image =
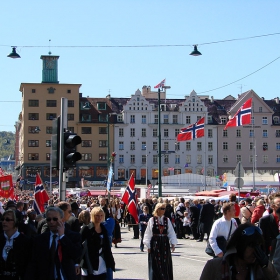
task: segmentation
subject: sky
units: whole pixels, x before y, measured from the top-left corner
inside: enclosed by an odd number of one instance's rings
[[[84,96],[103,97],[110,93],[112,97],[129,97],[145,85],[153,87],[164,79],[170,88],[167,92],[167,98],[183,98],[194,90],[200,95],[212,96],[216,99],[223,98],[229,95],[236,97],[242,92],[252,89],[261,97],[272,99],[280,95],[279,77],[280,55],[279,47],[280,39],[280,1],[276,0],[210,0],[79,0],[30,0],[26,1],[18,0],[0,0],[0,66],[1,70],[0,111],[0,131],[15,131],[14,126],[21,110],[21,94],[19,90],[21,83],[40,83],[42,79],[42,63],[40,56],[50,53],[60,56],[58,63],[58,79],[61,83],[82,84],[80,91]],[[12,51],[10,46],[16,46],[21,59],[11,59],[6,56]],[[195,57],[189,55],[196,43],[202,55]]]

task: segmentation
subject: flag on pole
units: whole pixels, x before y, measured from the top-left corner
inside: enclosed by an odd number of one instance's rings
[[[107,190],[109,194],[111,191],[111,190],[113,183],[113,167],[111,162],[110,167],[107,180]]]
[[[121,200],[126,204],[129,212],[133,217],[135,220],[137,224],[138,222],[138,216],[136,204],[137,202],[137,197],[135,189],[135,182],[134,175],[132,174],[128,183],[128,185],[126,188],[126,190]]]
[[[252,98],[251,98],[247,100],[236,113],[233,118],[232,118],[229,120],[224,128],[225,131],[228,127],[233,127],[242,126],[246,124],[250,124],[251,122],[252,104]]]
[[[155,86],[153,87],[156,88],[162,88],[165,84],[165,79],[163,80],[158,84]]]
[[[44,205],[49,199],[49,197],[43,185],[40,175],[37,172],[36,177],[35,185],[34,202],[33,207],[37,214],[41,214],[41,213],[45,212]]]
[[[180,132],[177,136],[177,141],[186,141],[191,140],[197,138],[204,137],[204,122],[205,118],[204,117],[202,118],[194,124],[191,125],[185,128],[182,128]]]

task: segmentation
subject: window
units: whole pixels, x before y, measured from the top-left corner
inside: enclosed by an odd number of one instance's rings
[[[157,124],[158,122],[158,115],[154,115],[154,123]]]
[[[158,155],[153,155],[153,164],[157,164],[158,162]]]
[[[125,142],[121,141],[119,143],[119,150],[124,150],[124,143]]]
[[[146,142],[142,142],[141,147],[142,150],[146,150]]]
[[[28,119],[31,120],[39,120],[39,113],[29,113],[28,115]]]
[[[52,127],[51,126],[47,126],[46,129],[46,134],[52,134]]]
[[[82,159],[80,160],[85,161],[91,161],[92,157],[92,154],[90,153],[82,153],[81,156],[82,154]]]
[[[124,155],[119,155],[119,163],[124,163]]]
[[[28,129],[28,133],[39,133],[40,131],[39,127],[37,126],[29,126]],[[52,135],[52,130],[51,133]]]
[[[135,130],[136,129],[132,128],[130,130],[130,137],[135,137]]]
[[[97,105],[97,109],[100,110],[106,110],[106,103],[104,102],[98,102]]]
[[[177,129],[176,127],[175,132],[175,137],[177,137],[180,132],[180,129]]]
[[[253,138],[254,136],[254,130],[250,130],[249,135],[250,138]]]
[[[262,132],[263,136],[263,138],[267,138],[268,136],[268,131],[267,130],[263,130],[263,134]]]
[[[119,128],[119,137],[124,137],[124,129],[123,128]]]
[[[263,151],[267,151],[268,149],[268,143],[264,142],[263,145]]]
[[[46,140],[46,147],[51,147],[51,140]]]
[[[130,155],[130,162],[131,164],[135,164],[135,155]]]
[[[223,150],[228,150],[228,143],[227,142],[223,142]]]
[[[208,151],[212,151],[213,149],[213,142],[208,142]]]
[[[201,116],[197,116],[197,120],[198,122],[201,118]],[[197,103],[197,105],[198,105],[198,104]]]
[[[186,163],[189,164],[191,163],[191,155],[187,155],[186,158]]]
[[[135,123],[135,115],[131,115],[130,118],[130,123]]]
[[[228,156],[226,155],[223,156],[223,161],[224,163],[228,163]]]
[[[118,114],[117,117],[117,122],[123,122],[123,115]]]
[[[186,142],[186,150],[191,150],[191,142]]]
[[[46,100],[46,107],[57,107],[57,101],[55,100]]]
[[[29,107],[39,107],[39,100],[29,100]]]
[[[175,142],[175,151],[179,151],[180,149],[180,142]]]
[[[277,155],[276,158],[276,162],[279,163],[280,163],[280,155]]]
[[[169,156],[170,155],[166,154],[164,156],[164,164],[169,164]]]
[[[142,124],[146,124],[146,115],[142,115]]]
[[[221,117],[221,124],[226,124],[227,122],[227,117]]]
[[[259,107],[259,112],[262,112],[262,107]]]
[[[146,137],[146,128],[142,128],[142,132],[141,133],[142,137]]]
[[[212,138],[213,136],[213,130],[212,129],[208,129],[208,138]]]
[[[164,137],[169,137],[169,130],[168,129],[164,129]]]
[[[174,169],[174,175],[178,175],[181,174],[181,169]]]
[[[32,93],[36,93],[36,89],[32,89],[31,91]]]
[[[81,129],[81,133],[84,134],[91,134],[92,132],[91,131],[91,127],[82,127]]]
[[[107,161],[107,154],[99,154],[99,161]]]
[[[39,160],[39,154],[37,153],[29,153],[28,156],[28,160]]]
[[[178,115],[173,115],[172,119],[173,117],[173,124],[178,124]]]
[[[212,155],[208,155],[208,164],[213,164],[213,156]]]
[[[146,155],[142,155],[141,160],[142,164],[146,164]]]
[[[254,146],[254,144],[255,143],[251,142],[249,144],[249,149],[252,150],[253,150]]]
[[[99,140],[99,147],[108,147],[107,142],[107,140]]]
[[[37,140],[29,140],[28,143],[28,147],[39,147],[39,141]]]
[[[99,127],[99,134],[107,134],[107,127]]]
[[[56,113],[47,113],[46,116],[46,120],[52,120],[56,118]]]
[[[153,150],[158,150],[158,145],[157,147],[158,143],[157,142],[153,142]]]
[[[135,142],[133,141],[131,142],[130,143],[130,150],[135,150]]]
[[[46,153],[46,160],[50,160],[51,153],[50,155],[50,153]]]
[[[237,155],[236,158],[236,162],[238,162],[236,163],[241,162],[241,155]]]
[[[280,143],[276,143],[276,150],[280,150]]]
[[[70,88],[69,90],[68,88],[67,93],[70,94],[71,92]]]
[[[118,169],[118,179],[121,180],[125,180],[125,169]]]
[[[74,100],[68,100],[68,107],[74,107]]]
[[[190,116],[186,116],[186,124],[190,124],[191,123],[191,119]]]
[[[175,155],[175,164],[180,164],[180,155]]]
[[[238,129],[236,131],[236,137],[241,137],[241,131],[242,130]]]
[[[263,155],[263,163],[268,163],[268,155]]]
[[[169,149],[169,143],[168,142],[164,142],[164,151],[168,151]]]
[[[153,129],[153,137],[157,137],[157,129]],[[280,135],[280,132],[279,133]]]
[[[228,130],[223,130],[223,137],[228,137]]]
[[[276,130],[276,137],[280,137],[280,130]]]
[[[254,117],[251,117],[251,124],[255,124]]]
[[[251,155],[249,157],[249,163],[253,163],[253,159],[254,157],[255,156]]]
[[[197,142],[197,149],[198,151],[202,150],[202,142]]]
[[[84,122],[90,122],[91,120],[91,115],[89,114],[84,113],[82,114],[81,115],[81,121]]]
[[[83,147],[92,147],[92,141],[90,140],[82,140],[81,145]]]
[[[108,115],[104,115],[100,114],[99,116],[98,114],[98,118],[99,122],[106,123],[108,123]]]
[[[202,164],[202,155],[197,155],[197,164]]]
[[[241,150],[241,143],[239,142],[236,143],[236,148],[237,150]]]
[[[169,116],[168,115],[164,115],[164,124],[168,124],[169,122]]]
[[[74,119],[74,114],[67,114],[67,117],[68,121],[73,121]]]
[[[262,117],[262,123],[263,125],[267,125],[268,124],[268,120],[267,117]]]

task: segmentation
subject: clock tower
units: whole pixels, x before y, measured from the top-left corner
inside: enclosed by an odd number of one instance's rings
[[[59,56],[55,56],[50,54],[51,55],[43,55],[39,58],[41,58],[43,63],[42,66],[42,83],[59,83],[58,78],[58,60]]]

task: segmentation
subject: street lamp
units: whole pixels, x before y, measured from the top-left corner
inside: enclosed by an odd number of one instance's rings
[[[160,103],[161,97],[160,99],[161,88],[165,89],[165,95],[166,93],[166,89],[170,89],[172,87],[168,86],[163,86],[160,88],[158,88],[158,196],[161,197],[162,195],[162,188],[161,173],[162,175],[161,168],[161,116],[160,118],[161,107]]]

